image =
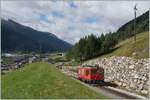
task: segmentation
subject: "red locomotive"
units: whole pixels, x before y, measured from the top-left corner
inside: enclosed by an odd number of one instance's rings
[[[78,69],[78,76],[79,80],[89,83],[96,83],[94,84],[104,82],[104,69],[100,67],[91,66],[85,65],[87,66],[84,66]]]

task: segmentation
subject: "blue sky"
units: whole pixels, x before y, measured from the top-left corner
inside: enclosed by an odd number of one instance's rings
[[[102,19],[103,19],[100,15],[99,17],[97,16],[91,16],[84,18],[81,22],[85,23],[89,23],[90,24],[99,22],[100,20],[103,21]]]
[[[38,0],[24,1],[14,0],[10,1],[3,0],[2,2],[1,0],[1,5],[2,17],[6,19],[10,18],[24,25],[29,26],[37,30],[49,32],[54,34],[60,38],[72,44],[76,43],[80,38],[90,34],[101,35],[101,33],[106,33],[111,31],[115,31],[122,25],[134,18],[134,16],[133,7],[136,3],[138,8],[137,14],[138,16],[142,14],[149,9],[150,2],[148,1],[81,1],[79,0],[75,1],[71,0],[65,1],[60,1],[44,0],[46,1]]]
[[[69,2],[68,2],[70,6],[70,7],[75,8],[79,7],[72,1],[71,1]]]
[[[52,11],[52,16],[62,18],[66,17],[65,16],[62,12],[56,11]]]

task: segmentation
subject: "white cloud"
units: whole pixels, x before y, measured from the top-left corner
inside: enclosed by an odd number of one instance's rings
[[[73,44],[79,40],[80,38],[84,36],[92,33],[98,35],[99,35],[103,32],[116,31],[120,26],[124,24],[130,20],[134,18],[133,11],[133,7],[137,2],[138,10],[138,16],[140,15],[149,9],[150,2],[148,1],[74,1],[72,7],[68,4],[73,1],[46,1],[48,0],[42,1],[38,1],[34,0],[28,1],[19,1],[14,0],[16,1],[2,1],[1,3],[2,13],[2,17],[9,18],[10,18],[18,22],[31,27],[38,30],[43,31],[47,31],[56,35],[60,38]],[[82,21],[90,17],[97,17],[101,20],[96,20],[96,22],[94,23],[90,23]]]

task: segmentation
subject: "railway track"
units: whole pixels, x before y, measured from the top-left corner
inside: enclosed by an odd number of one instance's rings
[[[107,83],[103,83],[106,85],[97,85],[85,83],[77,79],[77,77],[70,75],[68,75],[66,72],[65,74],[71,77],[73,79],[90,88],[95,91],[107,96],[112,98],[113,99],[148,99],[148,98],[138,95],[134,93],[128,92],[114,87],[116,86],[112,84],[105,82]]]
[[[125,99],[145,99],[147,98],[134,94],[132,94],[128,92],[124,91],[111,87],[97,87],[100,89],[104,91],[105,91],[109,92],[112,96],[110,97],[113,97],[115,99],[122,99],[120,98]]]
[[[79,79],[73,78],[78,81],[84,85],[94,90],[95,91],[96,91],[103,94],[104,95],[105,95],[112,98],[113,99],[149,99],[147,98],[142,96],[132,93],[122,90],[119,89],[111,86],[102,86],[98,85],[88,84],[78,80]]]

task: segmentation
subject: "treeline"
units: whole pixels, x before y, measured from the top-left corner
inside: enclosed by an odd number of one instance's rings
[[[116,38],[114,33],[109,33],[104,35],[103,33],[102,35],[98,37],[92,34],[88,36],[84,36],[86,37],[80,39],[78,43],[75,44],[74,48],[70,49],[67,54],[68,55],[66,55],[68,59],[75,59],[77,61],[83,61],[99,55],[110,52],[117,43],[117,38]]]

